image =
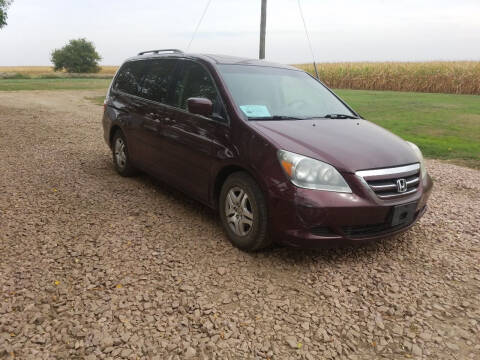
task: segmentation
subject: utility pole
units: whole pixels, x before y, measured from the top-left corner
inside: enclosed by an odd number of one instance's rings
[[[267,4],[267,0],[260,0],[262,1],[261,8],[261,12],[260,33],[260,40],[259,55],[259,59],[264,59],[265,57],[265,45],[266,25],[266,16]]]

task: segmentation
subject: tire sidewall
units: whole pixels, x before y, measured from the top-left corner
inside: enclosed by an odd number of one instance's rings
[[[127,141],[122,131],[117,131],[114,136],[112,140],[112,153],[113,161],[115,169],[120,175],[125,176],[129,176],[132,174],[133,170],[129,156],[128,145]],[[124,143],[125,147],[126,163],[123,169],[119,166],[115,155],[115,146],[118,138],[122,139]]]

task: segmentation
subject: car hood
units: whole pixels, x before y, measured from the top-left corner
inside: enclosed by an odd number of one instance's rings
[[[363,119],[317,119],[315,120],[250,121],[250,124],[262,135],[268,139],[279,148],[326,162],[332,165],[341,171],[353,173],[358,170],[392,167],[418,162],[418,158],[406,141],[381,127]]]

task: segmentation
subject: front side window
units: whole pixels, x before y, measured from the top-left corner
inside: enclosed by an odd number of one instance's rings
[[[179,60],[171,59],[156,59],[145,61],[146,65],[144,71],[145,74],[142,82],[141,97],[161,103],[168,104],[169,100],[168,92],[174,73],[176,64]]]
[[[356,117],[353,113],[323,85],[304,72],[291,69],[277,68],[263,66],[241,65],[219,65],[223,78],[236,104],[247,117],[252,120],[273,119],[277,118],[294,119],[322,118],[327,117],[337,118],[348,117]]]
[[[144,63],[141,61],[132,61],[124,64],[120,70],[113,87],[114,90],[121,91],[132,95],[139,96],[141,92],[141,81],[143,73],[142,72]]]
[[[188,110],[187,102],[188,98],[195,97],[207,98],[213,102],[214,112],[218,111],[219,103],[216,89],[212,79],[207,71],[199,64],[189,61],[187,61],[184,66],[183,75],[175,87],[175,106],[185,110]]]

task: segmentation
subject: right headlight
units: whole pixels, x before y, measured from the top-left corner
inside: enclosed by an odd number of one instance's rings
[[[332,166],[321,161],[283,150],[278,150],[278,156],[280,163],[286,174],[294,185],[303,188],[337,192],[351,193],[352,191],[340,173]]]
[[[407,141],[407,142],[416,154],[420,164],[421,168],[422,179],[424,179],[426,177],[427,173],[424,160],[423,155],[418,147],[418,146],[411,142]]]

